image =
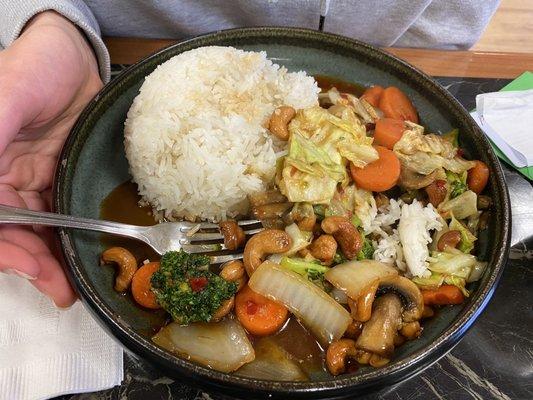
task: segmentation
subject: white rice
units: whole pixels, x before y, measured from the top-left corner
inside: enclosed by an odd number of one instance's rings
[[[378,261],[393,265],[403,271],[407,271],[412,276],[429,276],[428,263],[429,253],[428,244],[432,241],[430,231],[434,229],[441,229],[442,225],[438,213],[430,203],[425,207],[415,199],[411,205],[391,199],[389,205],[379,210],[371,225],[371,232],[380,236],[380,240],[373,242],[375,250],[373,258]],[[391,227],[399,221],[397,229]]]
[[[229,47],[203,47],[186,52],[174,57],[161,65],[146,78],[129,111],[125,126],[125,147],[131,173],[143,200],[151,205],[156,213],[168,219],[195,219],[219,220],[245,213],[247,209],[246,195],[265,189],[275,173],[276,153],[283,150],[264,127],[274,109],[282,105],[289,105],[297,109],[307,108],[318,104],[318,88],[316,82],[304,72],[291,73],[268,60],[264,52],[248,52]]]

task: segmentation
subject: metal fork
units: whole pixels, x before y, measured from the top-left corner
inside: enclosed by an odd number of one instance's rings
[[[81,229],[108,233],[137,239],[147,244],[161,255],[168,251],[181,249],[190,253],[206,253],[227,250],[223,242],[223,237],[218,229],[218,225],[213,223],[171,222],[166,222],[150,226],[139,226],[108,221],[90,219],[46,212],[39,212],[2,205],[0,205],[0,224],[40,225]],[[248,236],[263,230],[258,220],[237,221]],[[221,263],[242,258],[242,253],[233,254],[211,255],[211,263]]]

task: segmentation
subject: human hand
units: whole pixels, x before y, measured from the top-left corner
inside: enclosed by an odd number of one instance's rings
[[[63,144],[71,128],[84,107],[102,86],[95,57],[90,46],[81,32],[69,21],[53,11],[47,11],[38,15],[29,22],[20,37],[8,48],[0,53],[0,204],[8,205],[41,211],[50,210],[51,189],[56,162]],[[54,238],[50,229],[0,225],[0,271],[17,274],[30,280],[35,287],[53,299],[57,306],[66,307],[72,304],[76,297],[65,276],[56,252]]]

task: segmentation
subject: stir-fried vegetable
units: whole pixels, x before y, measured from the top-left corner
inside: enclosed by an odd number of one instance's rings
[[[341,182],[346,186],[347,182],[344,159],[348,160],[361,167],[378,158],[377,152],[371,147],[372,139],[367,137],[365,133],[365,128],[350,109],[346,108],[343,118],[336,117],[325,109],[317,107],[300,111],[289,125],[290,136],[288,153],[283,162],[281,177],[278,182],[281,191],[292,202],[308,202],[313,204],[326,203],[333,197],[336,185]]]
[[[394,151],[404,166],[423,175],[427,175],[440,168],[443,168],[459,174],[473,167],[476,163],[462,159],[457,154],[457,148],[449,141],[438,135],[430,134],[424,134],[424,128],[418,125],[411,123],[406,123],[410,129],[405,130],[400,140],[394,146]]]
[[[441,285],[438,289],[430,290],[422,290],[422,295],[424,299],[424,305],[444,305],[461,304],[464,300],[464,296],[462,292],[458,287],[451,285]]]
[[[299,258],[293,258],[283,257],[280,262],[281,266],[299,274],[306,278],[313,283],[323,290],[327,290],[324,284],[324,274],[329,268],[323,265],[317,260],[312,262]]]
[[[382,146],[374,146],[379,155],[378,159],[368,164],[361,169],[352,163],[350,165],[350,169],[352,177],[358,187],[369,191],[382,192],[390,189],[396,185],[400,175],[400,161],[392,151]]]
[[[187,325],[181,325],[177,323],[171,323],[160,330],[152,339],[158,345],[174,353],[222,372],[231,372],[236,370],[244,364],[253,361],[255,357],[255,352],[244,330],[236,320],[230,318],[226,318],[219,323],[195,323]]]
[[[304,381],[308,379],[306,375],[298,365],[296,361],[292,360],[290,355],[273,340],[271,338],[265,337],[257,341],[254,346],[255,350],[255,359],[251,362],[245,365],[238,370],[238,375],[258,379],[281,381]]]
[[[307,247],[311,242],[313,236],[311,232],[304,231],[300,230],[297,224],[293,223],[293,224],[286,226],[285,230],[291,239],[291,248],[287,252],[282,254],[282,255],[286,256],[290,256]]]
[[[455,215],[452,214],[452,217],[449,226],[449,230],[455,230],[459,231],[461,235],[461,239],[458,245],[458,249],[464,253],[470,253],[474,247],[474,243],[477,239],[468,229],[455,218]]]
[[[162,258],[159,269],[153,274],[151,279],[152,289],[156,295],[157,301],[172,317],[176,321],[183,324],[199,321],[210,321],[214,314],[224,301],[232,297],[237,292],[237,283],[229,282],[208,270],[209,257],[203,255],[189,254],[183,251],[167,252]]]
[[[438,208],[440,212],[448,216],[453,214],[456,218],[460,219],[464,219],[468,217],[477,213],[477,194],[470,190],[468,190],[452,199],[444,202],[440,204]]]
[[[418,123],[418,115],[416,110],[412,103],[409,99],[401,90],[396,87],[391,86],[384,89],[381,95],[379,103],[379,108],[382,110],[386,117]]]
[[[281,266],[266,260],[254,273],[249,281],[249,285],[254,291],[283,304],[303,322],[317,337],[323,343],[328,343],[341,337],[351,321],[349,313],[338,303],[315,285],[300,275]]]
[[[467,182],[469,187],[474,193],[480,194],[484,189],[488,182],[489,174],[489,170],[487,165],[481,161],[475,160],[473,168],[469,169]]]
[[[363,260],[361,261],[350,261],[336,266],[328,270],[325,274],[326,279],[335,287],[346,293],[349,298],[357,299],[362,291],[371,283],[376,280],[389,276],[393,276],[398,274],[398,270],[392,267],[374,260]]]
[[[460,195],[469,189],[466,184],[467,173],[465,170],[461,175],[448,171],[446,173],[447,181],[449,186],[449,190],[450,200]]]
[[[375,126],[374,139],[374,144],[378,145],[383,146],[391,150],[393,149],[395,144],[400,140],[406,127],[404,121],[390,118],[382,118],[377,121]]]
[[[253,291],[249,286],[245,286],[236,296],[235,305],[235,311],[237,317],[246,330],[252,334],[260,336],[270,335],[278,331],[283,325],[287,319],[288,315],[287,308],[280,304]]]

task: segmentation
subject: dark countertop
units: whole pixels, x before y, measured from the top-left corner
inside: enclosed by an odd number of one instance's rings
[[[508,166],[503,165],[509,186],[513,211],[513,248],[502,278],[493,298],[486,309],[460,343],[449,353],[439,361],[418,375],[406,381],[381,391],[364,396],[363,399],[408,399],[412,400],[439,399],[455,400],[471,398],[477,400],[500,399],[533,399],[533,310],[533,211],[527,203],[533,201],[533,189],[530,183]],[[168,378],[147,364],[129,354],[125,354],[125,378],[121,386],[102,392],[63,396],[56,400],[153,400],[166,399],[205,400],[229,400],[229,398],[207,393]],[[474,108],[476,94],[497,91],[510,81],[504,79],[436,78],[447,89],[468,109]]]

